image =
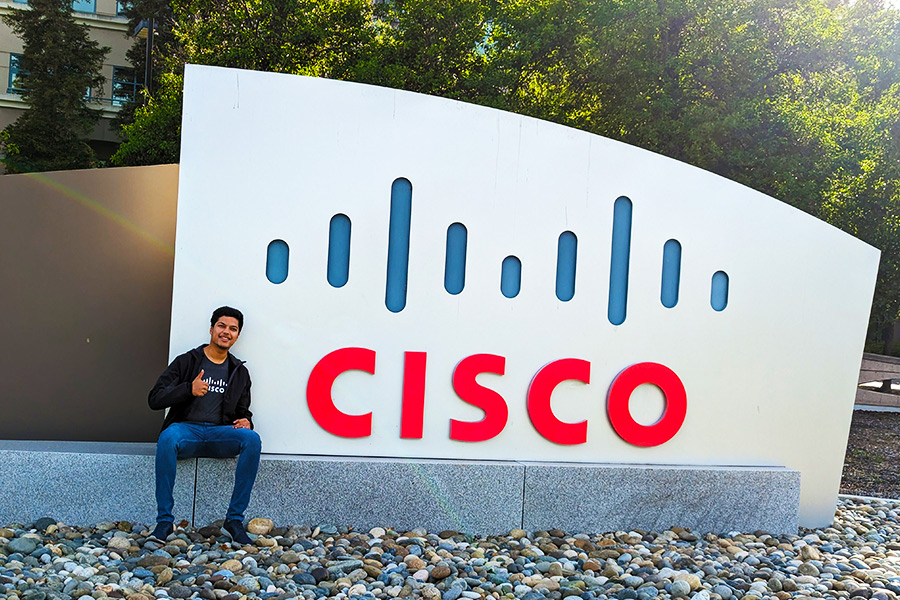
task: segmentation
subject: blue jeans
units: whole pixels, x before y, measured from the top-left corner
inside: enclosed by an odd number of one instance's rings
[[[243,520],[257,473],[260,460],[261,442],[258,433],[249,429],[236,429],[229,425],[216,425],[209,423],[175,422],[160,433],[156,448],[156,498],[158,510],[157,521],[174,522],[173,510],[174,504],[173,492],[175,480],[177,459],[183,459],[200,457],[223,458],[239,456],[236,467],[234,488],[225,520]]]

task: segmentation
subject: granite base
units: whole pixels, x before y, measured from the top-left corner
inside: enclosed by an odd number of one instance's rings
[[[676,525],[697,532],[761,531],[797,533],[799,517],[800,472],[781,468],[738,467],[666,466],[527,463],[524,491],[523,528],[530,531],[554,527],[567,531],[626,531],[634,529],[662,531]]]
[[[517,527],[530,531],[555,528],[571,533],[640,529],[660,532],[676,525],[698,533],[763,530],[774,534],[798,532],[800,472],[772,467],[664,466],[405,459],[264,455],[246,518],[269,517],[282,526],[292,524],[350,526],[362,531],[378,525],[403,530],[421,527],[436,533],[447,529],[476,534],[504,534]],[[155,520],[154,475],[154,444],[0,441],[0,525],[15,523],[26,525],[45,515],[75,526],[122,519],[148,525]],[[236,459],[203,459],[179,460],[175,493],[175,516],[199,527],[223,517],[230,497]]]
[[[19,523],[27,525],[42,517],[48,516],[70,525],[85,525],[105,521],[130,521],[142,524],[153,524],[156,518],[155,481],[155,443],[56,442],[0,441],[0,524]],[[196,473],[196,459],[178,461],[174,494],[176,520],[193,521],[194,488]]]
[[[378,526],[406,530],[421,526],[430,531],[454,530],[475,533],[506,532],[521,525],[522,484],[525,472],[524,465],[507,462],[478,462],[264,455],[247,515],[271,517],[276,523],[346,525],[363,531]],[[236,459],[199,459],[195,521],[202,525],[224,517],[233,484]]]

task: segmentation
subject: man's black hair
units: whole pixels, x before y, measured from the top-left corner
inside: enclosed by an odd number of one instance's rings
[[[223,306],[217,309],[212,313],[211,322],[210,320],[211,327],[214,327],[217,321],[223,316],[235,318],[238,322],[238,330],[240,331],[243,326],[243,313],[237,309],[227,306]]]

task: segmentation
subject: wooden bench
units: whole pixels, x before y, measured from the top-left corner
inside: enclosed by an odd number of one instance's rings
[[[889,382],[893,379],[900,379],[900,358],[869,353],[864,353],[860,370],[858,384],[878,382],[882,385],[878,387],[858,387],[855,402],[856,406],[867,406],[900,408],[900,394],[892,392],[883,391],[884,382]]]

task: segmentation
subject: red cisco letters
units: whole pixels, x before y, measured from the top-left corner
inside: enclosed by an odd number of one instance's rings
[[[668,441],[678,432],[686,416],[687,402],[685,389],[679,377],[669,368],[657,363],[646,362],[631,365],[616,376],[609,387],[607,411],[611,426],[624,441],[642,447],[658,446]],[[349,415],[339,410],[332,400],[332,387],[336,378],[345,371],[360,370],[374,375],[376,352],[370,349],[353,347],[335,350],[321,359],[312,370],[307,385],[307,401],[312,417],[323,429],[336,436],[350,438],[368,437],[371,433],[372,413]],[[485,411],[484,419],[473,422],[450,419],[450,438],[458,441],[477,442],[488,440],[499,434],[508,422],[508,408],[505,399],[498,393],[477,383],[476,376],[482,373],[504,375],[506,358],[495,354],[474,354],[458,362],[452,376],[453,389],[462,400]],[[531,422],[539,434],[553,443],[564,445],[584,444],[587,439],[587,421],[569,423],[561,421],[553,414],[550,404],[551,394],[559,383],[568,380],[590,383],[590,362],[572,357],[545,364],[533,377],[527,392],[527,409]],[[406,439],[421,439],[423,434],[426,352],[405,352],[400,437]],[[638,424],[629,412],[629,400],[634,390],[641,384],[653,384],[661,389],[666,399],[666,407],[661,418],[652,425]]]

